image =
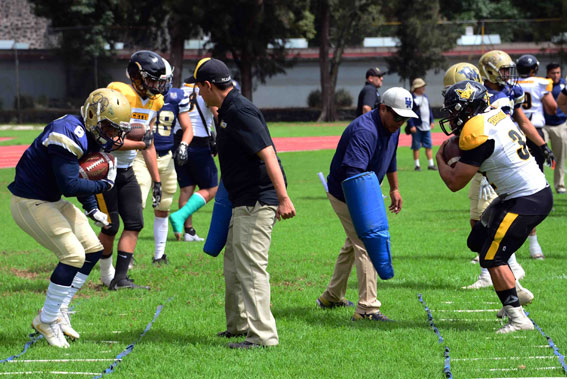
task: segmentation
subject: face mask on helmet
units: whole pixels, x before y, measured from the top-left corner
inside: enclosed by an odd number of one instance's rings
[[[131,108],[126,98],[119,92],[108,89],[99,89],[91,93],[82,107],[81,111],[85,124],[87,130],[99,145],[107,152],[122,146],[124,142],[124,138],[126,134],[130,129],[129,123]]]
[[[155,53],[150,51],[143,50],[133,54],[128,65],[127,74],[131,81],[133,86],[142,97],[149,98],[153,98],[157,95],[162,94],[166,94],[169,89],[168,85],[171,85],[172,69],[168,77],[166,70],[165,60]]]
[[[507,85],[516,85],[518,78],[516,71],[516,66],[508,54],[499,50],[493,50],[483,55],[479,61],[479,67],[483,77],[490,82],[496,84],[503,86]]]
[[[440,120],[440,127],[446,135],[454,134],[459,135],[466,122],[471,118],[485,111],[488,106],[488,102],[487,91],[485,87],[479,83],[474,81],[462,81],[453,85],[446,90],[444,96],[444,106],[442,109],[448,116]]]

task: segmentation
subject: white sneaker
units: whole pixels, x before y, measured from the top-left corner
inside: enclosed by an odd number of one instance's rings
[[[72,328],[70,321],[70,313],[71,313],[68,308],[61,308],[60,311],[57,321],[58,322],[62,332],[67,336],[73,339],[79,339],[80,337],[79,333]]]
[[[497,334],[505,334],[514,332],[522,330],[533,330],[534,328],[533,324],[529,318],[525,314],[522,307],[513,307],[510,305],[506,305],[508,306],[504,306],[505,312],[508,316],[509,320],[508,324],[496,331]]]
[[[533,293],[527,289],[520,285],[520,284],[517,280],[516,283],[516,289],[519,301],[521,306],[528,304],[529,304],[533,301],[534,297]],[[505,309],[505,307],[502,307],[497,313],[497,318],[503,318],[507,315]]]
[[[184,233],[184,241],[187,242],[199,242],[204,241],[204,239],[200,237],[195,233],[195,235],[191,235],[188,233]]]
[[[538,242],[534,242],[536,243],[530,243],[529,245],[529,249],[530,257],[533,259],[539,260],[543,260],[544,256],[541,247]]]
[[[509,264],[509,266],[515,277],[516,281],[523,279],[525,276],[525,272],[521,265],[517,262],[513,264]]]
[[[40,318],[39,313],[32,322],[32,327],[39,333],[43,336],[50,345],[55,346],[61,348],[68,348],[70,345],[66,340],[59,324],[57,321],[50,323],[43,323]]]
[[[469,262],[472,264],[478,264],[479,262],[479,256],[478,254]]]
[[[470,285],[462,287],[462,289],[478,289],[482,288],[491,287],[492,285],[492,281],[490,275],[486,275],[481,274],[476,282]]]

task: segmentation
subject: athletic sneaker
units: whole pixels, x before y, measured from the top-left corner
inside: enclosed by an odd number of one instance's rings
[[[243,337],[247,335],[247,332],[242,332],[232,333],[227,330],[225,330],[225,331],[217,333],[217,337],[228,338],[232,338]]]
[[[243,350],[267,347],[262,345],[253,343],[252,342],[244,341],[245,342],[235,343],[230,343],[229,342],[228,347],[232,349],[241,349]]]
[[[166,265],[168,264],[168,262],[166,254],[165,254],[160,258],[158,259],[154,258],[152,259],[152,263],[157,266]]]
[[[437,167],[433,165],[434,166],[428,166],[428,170],[437,171],[438,171]]]
[[[352,321],[366,320],[377,321],[390,322],[394,321],[390,319],[389,318],[379,311],[375,312],[377,313],[367,314],[354,313],[353,318],[352,316]]]
[[[79,339],[80,337],[79,333],[71,326],[70,319],[70,312],[68,308],[63,308],[63,306],[60,310],[57,321],[60,327],[63,334],[73,339]]]
[[[200,242],[204,241],[204,238],[199,237],[196,233],[193,235],[192,235],[188,233],[184,233],[184,241],[187,242]]]
[[[345,298],[336,302],[329,301],[323,298],[323,296],[320,296],[316,301],[318,307],[322,308],[323,309],[330,309],[340,307],[353,307],[354,303],[350,301]]]
[[[525,314],[522,307],[515,307],[508,305],[504,307],[506,312],[510,322],[496,332],[498,334],[505,334],[514,332],[522,330],[533,330],[534,328],[533,324],[529,318]]]
[[[530,257],[533,259],[539,260],[543,260],[544,258],[544,256],[540,245],[537,242],[532,244],[531,242],[529,245],[529,249]]]
[[[57,321],[50,323],[46,323],[42,322],[40,318],[40,313],[33,319],[32,324],[32,328],[42,335],[50,345],[55,346],[61,348],[68,348],[70,345],[66,340],[59,324]]]
[[[482,288],[491,287],[492,286],[492,282],[491,278],[489,274],[480,274],[477,281],[470,285],[462,287],[462,289],[478,289]]]
[[[142,286],[135,284],[133,280],[128,277],[123,278],[118,280],[114,279],[110,282],[109,290],[130,289],[143,289],[150,290],[150,286]]]

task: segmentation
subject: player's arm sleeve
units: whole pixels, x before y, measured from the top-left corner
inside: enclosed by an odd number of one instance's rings
[[[96,181],[85,179],[79,177],[79,164],[76,156],[58,146],[50,146],[48,151],[51,162],[51,166],[58,186],[65,197],[80,197],[88,196],[105,191],[108,187],[107,183],[101,180]]]
[[[462,150],[461,155],[460,162],[471,165],[476,167],[480,167],[483,162],[492,154],[494,150],[495,144],[494,140],[488,139],[487,141],[474,148],[470,150]]]

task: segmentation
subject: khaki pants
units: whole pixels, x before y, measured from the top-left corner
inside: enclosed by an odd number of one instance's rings
[[[177,189],[177,178],[171,151],[167,154],[162,156],[157,156],[157,163],[162,185],[162,198],[160,203],[156,210],[163,211],[169,211],[171,207],[173,198]],[[145,208],[148,195],[153,185],[152,180],[141,151],[136,154],[133,164],[133,167],[136,178],[140,186],[142,194],[142,207]]]
[[[275,321],[270,309],[270,290],[269,275],[267,271],[268,259],[268,251],[270,246],[272,229],[275,222],[276,207],[257,204],[253,206],[244,206],[233,208],[224,257],[225,295],[225,309],[227,324],[227,330],[232,333],[238,333],[247,332],[246,341],[266,346],[277,345],[279,341]]]
[[[483,175],[477,172],[473,177],[469,185],[470,212],[470,219],[474,220],[479,221],[483,212],[497,196],[495,192],[493,194],[490,198],[486,200],[479,196],[480,190],[480,185]]]
[[[551,148],[556,160],[554,172],[554,187],[557,192],[565,192],[565,162],[567,150],[567,127],[565,122],[563,124],[555,126],[544,126],[543,130],[545,141],[551,143]]]
[[[327,300],[333,302],[337,302],[345,297],[348,280],[354,263],[356,266],[358,285],[359,298],[356,309],[356,313],[365,314],[376,313],[382,304],[377,299],[377,273],[366,251],[363,243],[357,236],[347,205],[343,202],[337,199],[328,193],[328,197],[335,212],[339,218],[342,224],[346,234],[345,244],[341,249],[335,265],[335,269],[329,284],[322,296]]]

